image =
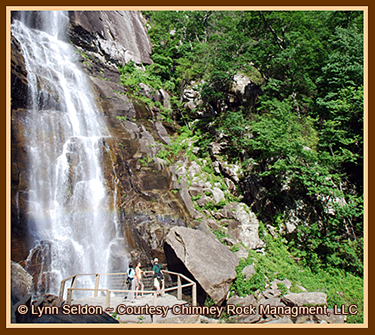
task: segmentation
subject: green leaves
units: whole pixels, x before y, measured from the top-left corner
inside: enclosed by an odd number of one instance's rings
[[[331,41],[331,46],[332,52],[329,54],[327,64],[322,69],[323,76],[319,78],[319,80],[328,84],[331,91],[349,86],[362,85],[363,83],[363,33],[360,32],[356,26],[352,26],[346,29],[339,27],[335,28],[335,33]]]
[[[246,178],[256,176],[266,189],[266,199],[256,199],[253,206],[271,223],[288,209],[295,207],[301,202],[306,205],[305,225],[297,226],[295,239],[289,242],[290,249],[299,254],[305,264],[316,268],[337,267],[360,274],[362,270],[361,241],[363,234],[363,86],[363,11],[186,11],[148,12],[149,32],[153,45],[153,65],[147,66],[143,76],[131,66],[124,72],[124,83],[134,88],[141,78],[155,88],[163,87],[168,90],[180,124],[186,123],[197,137],[195,144],[200,147],[198,155],[208,155],[209,144],[214,141],[222,145],[221,155],[229,162],[241,164]],[[261,86],[263,95],[254,97],[254,105],[241,104],[231,91],[234,75],[242,73]],[[190,85],[197,89],[203,104],[189,114],[184,109],[183,90]],[[269,204],[266,210],[260,202],[263,200]],[[262,285],[260,278],[252,287]],[[169,159],[174,155],[170,152]]]

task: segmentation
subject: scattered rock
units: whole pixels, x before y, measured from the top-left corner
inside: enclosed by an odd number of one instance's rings
[[[242,245],[239,245],[239,250],[235,252],[235,254],[239,259],[243,258],[245,259],[247,258],[249,253],[248,252]]]
[[[308,322],[313,320],[311,320],[311,316],[307,315],[301,315],[297,317],[294,322],[296,324],[301,324],[308,323]]]
[[[242,175],[240,166],[234,164],[230,164],[226,162],[218,160],[220,170],[224,175],[232,180],[236,183],[239,183],[240,179]]]
[[[279,297],[281,295],[281,291],[278,289],[268,289],[262,292],[262,293],[265,298],[268,299],[276,297]]]
[[[287,279],[283,279],[285,280],[281,281],[277,279],[275,279],[271,284],[271,289],[275,290],[278,289],[278,285],[276,284],[284,284],[285,286],[288,290],[290,289],[292,285],[290,281]]]
[[[251,278],[256,272],[253,264],[247,266],[242,270],[242,274],[246,275],[245,276],[245,281],[248,280],[252,279]]]
[[[303,293],[293,293],[287,294],[282,297],[282,301],[287,305],[292,306],[315,305],[325,305],[326,303],[327,296],[325,293],[321,292],[305,292]]]
[[[317,323],[324,324],[322,323],[331,324],[341,324],[345,323],[346,319],[346,315],[335,315],[333,309],[327,309],[328,314],[329,312],[329,316],[327,315],[314,315],[314,318],[313,318]]]
[[[219,203],[219,202],[224,200],[225,199],[224,192],[220,189],[217,187],[212,187],[214,188],[210,190],[212,194],[214,203],[215,205]]]
[[[296,285],[296,286],[300,291],[307,292],[307,289],[300,285]]]
[[[202,194],[201,198],[200,198],[195,202],[199,205],[197,206],[203,207],[210,201],[212,201],[212,198],[208,197],[206,194]]]
[[[264,323],[269,324],[293,324],[293,321],[288,317],[280,317],[282,318],[277,318],[273,320],[266,322]]]
[[[232,304],[230,305],[243,306],[253,305],[255,302],[255,298],[253,295],[249,295],[245,297],[241,297],[234,295],[236,296],[232,296],[227,302],[227,305]]]
[[[245,315],[241,315],[237,317],[234,317],[235,322],[238,323],[255,323],[259,322],[262,318],[262,317],[260,314],[256,313],[255,314]]]

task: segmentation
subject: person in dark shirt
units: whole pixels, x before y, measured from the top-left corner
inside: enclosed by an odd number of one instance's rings
[[[161,295],[160,292],[160,285],[161,283],[164,279],[163,275],[161,271],[161,266],[158,262],[158,258],[155,258],[154,261],[153,269],[152,270],[154,274],[154,286],[157,290],[157,295]]]

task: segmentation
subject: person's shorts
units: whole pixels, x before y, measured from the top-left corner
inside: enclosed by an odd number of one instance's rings
[[[160,284],[158,279],[156,278],[154,278],[154,287],[158,288],[156,289],[159,290],[160,288]]]

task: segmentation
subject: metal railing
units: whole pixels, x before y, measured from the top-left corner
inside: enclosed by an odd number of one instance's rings
[[[74,292],[79,291],[93,291],[93,297],[97,297],[99,292],[105,293],[106,299],[105,306],[106,308],[110,306],[111,293],[125,293],[136,292],[136,290],[132,290],[121,288],[99,288],[99,282],[101,277],[108,276],[107,279],[109,278],[114,279],[115,276],[119,277],[123,276],[122,286],[126,288],[125,283],[127,277],[127,273],[92,273],[90,274],[75,274],[61,281],[59,296],[59,302],[60,306],[64,297],[65,288],[67,281],[71,280],[71,284],[67,291],[66,303],[70,305],[73,299]],[[192,305],[197,306],[197,288],[196,283],[182,274],[165,270],[160,270],[164,275],[167,274],[177,276],[177,284],[178,285],[166,288],[165,285],[165,278],[162,282],[161,294],[177,290],[177,299],[182,301],[182,292],[183,288],[192,287]],[[77,279],[84,276],[95,276],[94,288],[80,288],[76,287]],[[153,305],[157,306],[157,290],[144,290],[143,294],[153,294]],[[147,275],[152,275],[153,271],[144,271],[145,278],[151,278]],[[112,280],[112,284],[117,281],[116,280]],[[183,280],[188,283],[183,284]],[[118,285],[118,278],[117,283]]]

